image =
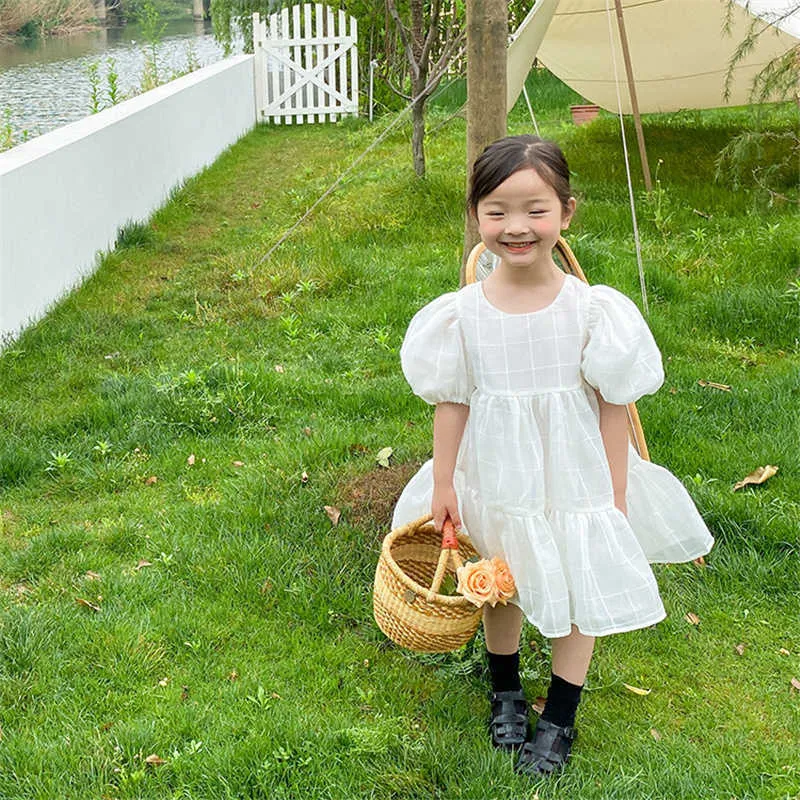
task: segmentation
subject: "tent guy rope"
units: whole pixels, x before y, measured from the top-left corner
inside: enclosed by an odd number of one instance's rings
[[[271,256],[311,215],[316,208],[342,184],[345,179],[366,157],[373,150],[382,142],[407,115],[414,105],[429,89],[440,76],[436,75],[417,96],[411,99],[405,108],[398,112],[395,118],[357,157],[313,203],[306,211],[251,268],[253,272],[262,266]],[[427,101],[429,102],[434,99],[445,87],[440,85]]]
[[[625,131],[619,80],[619,75],[617,57],[617,52],[615,47],[610,0],[606,0],[606,7],[608,22],[609,40],[612,58],[621,135],[624,157],[631,214],[642,302],[645,315],[649,315],[649,310],[641,250],[641,245],[638,227],[633,186],[632,182],[629,155]]]

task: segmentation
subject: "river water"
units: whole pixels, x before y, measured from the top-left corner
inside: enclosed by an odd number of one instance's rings
[[[99,103],[101,108],[110,104],[108,75],[110,70],[118,74],[119,97],[130,96],[140,91],[145,65],[145,48],[149,47],[137,25],[130,24],[120,28],[111,28],[69,36],[24,43],[0,44],[0,131],[10,124],[15,144],[86,116],[92,112],[92,91],[89,73],[91,63],[98,63]],[[190,64],[205,66],[224,58],[223,47],[214,40],[210,23],[188,19],[168,22],[155,52],[159,75],[167,76],[186,71]],[[239,41],[232,52],[242,52],[242,46]]]

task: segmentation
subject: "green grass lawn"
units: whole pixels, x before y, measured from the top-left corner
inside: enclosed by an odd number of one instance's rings
[[[132,228],[91,279],[6,350],[0,359],[0,604],[0,796],[5,800],[300,798],[499,798],[700,798],[784,800],[800,797],[800,694],[790,682],[800,678],[800,283],[800,223],[796,206],[713,181],[715,155],[754,116],[751,110],[656,115],[644,120],[650,159],[659,172],[654,196],[646,201],[634,162],[652,328],[664,352],[667,380],[662,392],[638,404],[653,457],[686,483],[718,540],[705,565],[656,566],[669,618],[654,628],[600,640],[579,716],[579,738],[569,770],[550,784],[514,776],[510,757],[491,750],[485,728],[488,704],[480,640],[449,656],[418,656],[388,645],[370,618],[373,571],[395,493],[431,448],[431,410],[411,394],[399,369],[398,350],[409,319],[428,299],[457,286],[464,203],[464,121],[452,118],[428,142],[428,177],[414,178],[407,129],[397,129],[269,261],[262,255],[387,123],[258,128],[177,193],[147,226]],[[583,129],[569,123],[570,92],[542,75],[531,81],[542,132],[564,145],[580,204],[568,238],[592,282],[608,282],[640,301],[618,125],[609,114]],[[549,644],[527,628],[522,653],[525,683],[531,697],[544,693],[549,673]],[[765,485],[732,493],[733,483],[764,463],[780,469]],[[781,130],[797,125],[797,108],[771,110],[765,124]],[[509,131],[528,131],[527,117],[515,110]],[[392,446],[394,466],[380,468],[374,456]],[[342,520],[333,528],[324,505],[340,507]],[[699,385],[700,380],[730,385],[730,392]]]

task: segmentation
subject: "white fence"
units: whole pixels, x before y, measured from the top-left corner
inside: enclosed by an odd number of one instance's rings
[[[257,13],[253,15],[257,113],[259,121],[293,123],[335,121],[341,115],[358,115],[357,21],[340,10],[335,15],[333,10],[319,4],[305,4],[283,9],[262,21]]]
[[[256,124],[253,56],[237,56],[207,67],[92,116],[43,135],[0,155],[0,340],[16,335],[24,325],[42,316],[50,306],[95,269],[98,251],[112,249],[119,228],[127,222],[145,220],[166,200],[171,189],[213,162],[217,156]]]

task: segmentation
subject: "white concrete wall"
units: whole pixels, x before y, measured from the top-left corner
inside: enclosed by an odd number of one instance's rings
[[[113,248],[119,228],[129,221],[143,221],[163,204],[172,188],[213,162],[220,153],[256,125],[253,57],[245,55],[226,59],[91,116],[31,140],[0,155],[0,337],[7,340],[41,315],[96,268],[98,252]]]

